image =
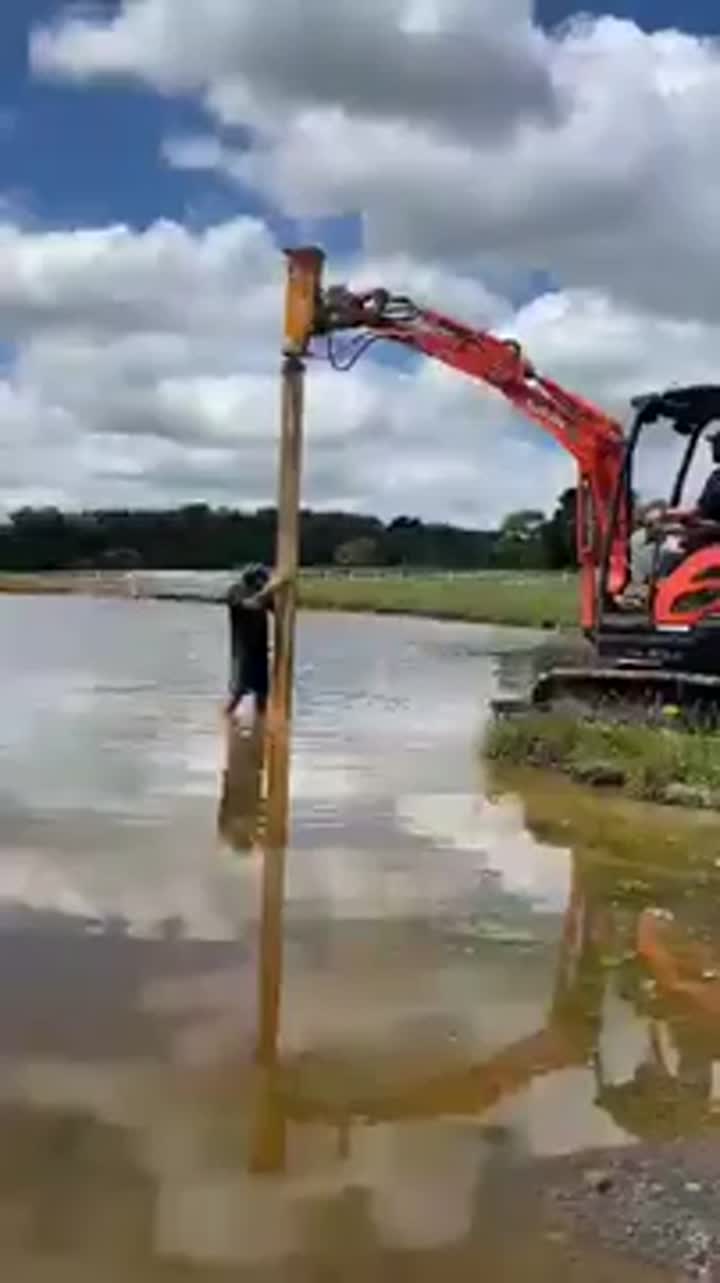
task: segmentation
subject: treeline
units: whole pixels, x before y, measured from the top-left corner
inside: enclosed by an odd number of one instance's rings
[[[8,571],[37,571],[106,569],[226,569],[251,561],[272,562],[276,522],[276,510],[267,507],[252,513],[195,504],[171,510],[105,510],[64,513],[55,508],[24,508],[14,513],[0,528],[0,569]],[[471,529],[401,516],[387,523],[372,517],[342,512],[303,510],[301,525],[301,556],[304,566],[400,566],[456,569],[564,567],[574,563],[574,491],[566,491],[549,519],[539,510],[512,513],[498,530]]]

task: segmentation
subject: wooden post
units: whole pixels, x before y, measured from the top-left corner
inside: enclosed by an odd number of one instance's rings
[[[302,465],[305,356],[316,322],[324,254],[313,247],[288,252],[288,270],[285,307],[284,357],[282,371],[281,432],[278,492],[277,538],[275,572],[284,581],[275,604],[275,625],[267,761],[266,850],[284,851],[288,833],[291,722],[292,718],[297,592],[296,580],[299,567],[299,523]]]
[[[296,604],[297,596],[296,579],[299,566],[299,517],[303,435],[304,363],[298,356],[288,355],[284,358],[282,375],[281,440],[276,557],[276,572],[285,582],[278,595],[271,695],[271,707],[274,714],[273,723],[281,726],[291,720],[293,706],[293,672]]]
[[[282,417],[276,561],[276,572],[284,581],[277,595],[274,616],[274,637],[269,728],[267,750],[267,788],[266,843],[270,851],[282,851],[287,844],[289,805],[290,740],[292,718],[297,595],[296,580],[299,562],[299,520],[302,447],[304,364],[300,358],[289,354],[284,359],[282,375]]]

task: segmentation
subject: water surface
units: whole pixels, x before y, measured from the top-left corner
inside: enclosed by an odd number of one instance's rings
[[[446,1278],[579,1279],[674,1277],[557,1222],[544,1197],[546,1165],[663,1141],[671,1124],[678,1136],[710,1132],[715,1108],[714,903],[720,842],[713,824],[586,797],[556,782],[486,777],[476,748],[489,697],[536,640],[492,629],[415,620],[312,615],[301,618],[292,792],[292,835],[282,887],[267,880],[264,928],[259,927],[265,861],[245,840],[252,754],[246,741],[227,743],[218,714],[226,669],[224,613],[218,607],[141,601],[0,598],[0,662],[5,680],[0,740],[0,1109],[6,1144],[0,1179],[0,1261],[8,1278],[161,1280]],[[679,978],[666,967],[668,952],[685,967]],[[651,952],[638,960],[638,930]]]

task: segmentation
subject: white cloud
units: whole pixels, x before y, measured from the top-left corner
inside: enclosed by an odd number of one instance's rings
[[[421,10],[406,0],[369,0],[363,5],[312,0],[274,0],[272,6],[223,0],[186,0],[181,7],[169,0],[129,0],[115,17],[99,22],[72,17],[36,34],[31,46],[35,65],[44,71],[77,76],[139,74],[163,90],[206,90],[219,113],[229,119],[251,115],[254,122],[284,124],[298,107],[345,105],[348,110],[381,119],[404,119],[409,111],[428,126],[463,135],[483,133],[494,139],[509,132],[524,118],[555,120],[559,106],[540,40],[529,26],[526,0],[461,0]]]
[[[720,194],[714,150],[720,98],[720,50],[717,43],[670,30],[647,35],[631,22],[608,17],[581,19],[550,35],[535,25],[529,0],[370,0],[361,7],[352,0],[262,3],[221,0],[125,0],[112,19],[69,18],[34,34],[33,63],[40,72],[84,80],[97,76],[136,76],[168,94],[181,89],[198,92],[216,121],[219,135],[168,140],[165,157],[186,168],[213,169],[257,187],[292,215],[362,212],[372,255],[405,252],[417,260],[506,262],[549,269],[568,287],[602,289],[627,306],[718,320],[720,273],[715,243]],[[223,126],[249,126],[250,142],[241,149],[222,134]]]
[[[321,0],[242,0],[123,0],[109,17],[65,14],[33,35],[30,54],[37,73],[74,79],[135,78],[164,93],[195,92],[209,112],[207,133],[165,140],[164,160],[179,168],[214,171],[255,188],[285,212],[311,220],[329,213],[362,213],[369,259],[345,267],[358,283],[381,282],[479,325],[491,325],[522,338],[539,367],[621,415],[632,393],[677,382],[717,378],[720,278],[715,242],[720,193],[714,149],[720,91],[718,44],[671,30],[647,35],[632,23],[608,17],[578,19],[555,33],[540,30],[530,0]],[[138,233],[120,227],[43,236],[8,227],[0,236],[0,316],[20,347],[5,395],[4,421],[31,420],[40,436],[60,422],[65,443],[47,481],[79,497],[187,497],[263,503],[273,498],[281,257],[261,221],[241,218],[198,235],[168,222]],[[308,501],[474,522],[493,522],[512,506],[548,504],[573,475],[569,460],[466,380],[429,364],[403,374],[367,361],[343,377],[313,368],[309,392]],[[551,270],[563,287],[517,310],[482,285],[539,267]],[[666,489],[667,451],[649,449],[650,489]],[[31,459],[36,487],[47,471],[38,452]]]
[[[159,221],[140,234],[124,225],[32,234],[10,223],[0,226],[0,309],[15,334],[63,327],[81,335],[84,330],[131,337],[141,331],[164,335],[207,333],[215,344],[230,321],[235,341],[261,343],[275,324],[271,296],[281,280],[282,264],[271,237],[260,221],[242,217],[195,236],[179,223]]]
[[[165,221],[140,232],[114,227],[50,233],[7,225],[0,230],[0,326],[14,350],[0,385],[0,451],[3,457],[3,501],[9,509],[25,502],[92,505],[202,501],[255,505],[274,501],[278,415],[278,368],[282,295],[282,257],[260,221],[243,218],[197,233]],[[308,436],[304,490],[306,501],[316,505],[345,505],[390,516],[404,512],[474,524],[495,523],[509,508],[550,504],[573,475],[571,461],[535,430],[509,415],[500,398],[461,376],[429,361],[401,370],[366,359],[344,376],[314,362],[308,382]],[[710,379],[714,371],[720,331],[699,321],[680,322],[618,307],[596,290],[548,294],[516,311],[477,280],[406,256],[334,266],[333,278],[349,274],[354,285],[387,284],[478,325],[491,324],[520,338],[540,367],[617,412],[633,392],[666,384],[671,370],[678,380]],[[650,455],[653,491],[664,478],[665,454]]]

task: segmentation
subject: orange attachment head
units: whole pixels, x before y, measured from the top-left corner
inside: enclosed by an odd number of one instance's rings
[[[285,311],[284,342],[284,353],[300,356],[304,354],[316,328],[321,297],[322,274],[325,258],[323,251],[315,247],[305,247],[286,251],[288,264]]]

